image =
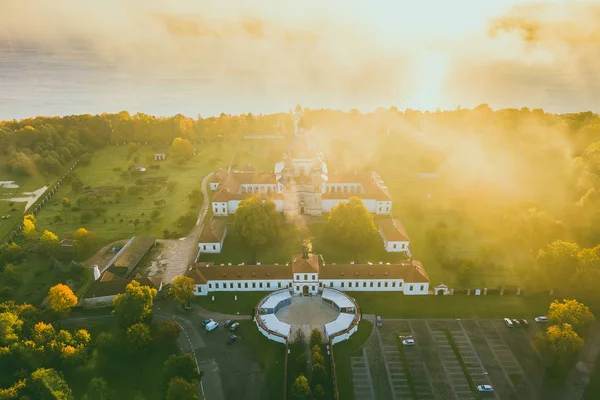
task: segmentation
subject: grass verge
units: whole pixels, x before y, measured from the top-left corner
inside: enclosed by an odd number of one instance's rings
[[[222,292],[210,293],[206,296],[199,296],[194,299],[195,302],[205,309],[211,311],[235,315],[252,315],[254,311],[254,308],[260,299],[268,293],[263,291],[257,292]]]
[[[333,346],[333,352],[334,356],[337,387],[339,395],[338,399],[343,399],[354,400],[354,395],[352,380],[352,374],[350,357],[355,356],[362,356],[362,348],[372,333],[373,325],[370,321],[360,320],[358,331],[347,340],[339,343]]]
[[[513,318],[531,318],[538,315],[543,315],[547,312],[549,304],[556,298],[548,295],[524,296],[509,295],[501,296],[497,295],[479,296],[407,296],[397,292],[348,292],[359,304],[363,313],[380,315],[384,318],[498,318],[509,316]]]
[[[445,333],[448,340],[453,350],[467,381],[472,392],[475,398],[479,400],[480,398],[479,393],[469,373],[466,365],[455,342],[451,333],[449,329],[444,329]]]

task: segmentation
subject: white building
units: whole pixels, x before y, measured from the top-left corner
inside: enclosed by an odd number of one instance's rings
[[[235,212],[241,200],[254,195],[261,195],[275,203],[277,210],[291,217],[302,214],[320,216],[324,212],[330,212],[333,207],[353,196],[361,198],[367,209],[372,213],[378,215],[390,215],[392,210],[392,200],[380,176],[374,172],[331,173],[321,154],[317,153],[308,137],[304,135],[302,109],[298,105],[295,112],[295,135],[283,160],[275,164],[274,171],[269,173],[256,171],[252,166],[248,165],[239,170],[228,173],[223,170],[217,171],[210,183],[210,189],[216,192],[212,200],[212,209],[215,216],[226,216]]]
[[[204,226],[199,238],[199,248],[201,253],[220,253],[227,233],[227,226],[226,221],[214,218],[211,218]]]
[[[390,217],[379,220],[379,224],[378,229],[384,243],[384,246],[387,252],[405,252],[410,258],[409,241],[408,236],[404,228],[399,220]]]
[[[429,290],[429,278],[421,263],[415,260],[404,261],[397,264],[325,264],[320,256],[313,254],[295,255],[291,261],[281,265],[253,265],[219,266],[212,263],[198,263],[188,269],[185,274],[196,281],[196,296],[207,295],[212,292],[231,291],[270,291],[287,288],[295,295],[304,295],[321,293],[325,287],[345,291],[391,291],[402,292],[407,295],[427,295]]]

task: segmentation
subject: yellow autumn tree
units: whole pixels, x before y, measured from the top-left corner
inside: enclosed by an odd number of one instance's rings
[[[58,284],[50,288],[48,295],[48,307],[53,311],[61,315],[67,314],[71,308],[77,305],[78,299],[77,297],[67,285],[62,284]]]
[[[169,289],[169,295],[179,302],[183,305],[190,302],[194,297],[194,291],[195,283],[193,279],[188,277],[183,276],[179,276],[174,278],[172,284]]]
[[[50,231],[45,230],[40,237],[40,247],[44,252],[49,254],[53,254],[59,249],[60,245],[59,239],[57,235]]]
[[[35,224],[31,220],[26,217],[25,217],[23,221],[23,233],[26,239],[34,239],[36,235],[36,229]]]

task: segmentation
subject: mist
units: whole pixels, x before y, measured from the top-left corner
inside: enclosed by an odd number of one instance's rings
[[[331,2],[325,6],[316,2],[253,2],[252,7],[243,2],[185,1],[169,2],[129,0],[125,1],[110,0],[101,2],[66,0],[55,3],[38,0],[26,2],[8,0],[0,3],[0,42],[5,47],[27,46],[48,57],[67,59],[74,53],[82,53],[76,63],[107,69],[98,76],[98,84],[74,81],[68,76],[59,78],[66,84],[78,84],[92,98],[97,90],[100,104],[81,98],[77,103],[90,103],[90,112],[102,112],[101,105],[106,103],[112,112],[123,108],[163,115],[172,112],[178,104],[189,115],[186,103],[198,100],[203,115],[217,115],[221,112],[277,112],[299,102],[314,108],[357,109],[370,112],[379,106],[433,110],[475,106],[484,102],[495,108],[524,106],[558,112],[600,109],[600,100],[594,94],[600,86],[600,75],[597,69],[598,5],[575,2],[561,4],[502,1],[484,5],[470,0],[461,0],[450,5],[438,1],[355,3]],[[44,80],[33,76],[28,80],[28,68],[21,68],[16,75],[25,85],[44,84]],[[160,112],[161,106],[144,101],[148,97],[172,97],[172,106]],[[17,90],[9,79],[0,77],[0,88]],[[110,87],[113,93],[127,92],[125,99],[102,92],[102,86]],[[18,56],[6,51],[10,62],[18,62]],[[137,88],[152,92],[146,95],[131,93]]]

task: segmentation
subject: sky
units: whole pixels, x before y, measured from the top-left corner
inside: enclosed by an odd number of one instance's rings
[[[531,2],[512,0],[422,0],[418,1],[390,0],[271,1],[155,0],[27,0],[1,0],[0,5],[0,119],[10,113],[20,114],[118,111],[124,109],[167,115],[178,112],[195,115],[194,111],[204,114],[287,111],[298,103],[311,108],[358,109],[365,112],[388,106],[427,110],[473,107],[484,102],[495,108],[514,107],[543,108],[551,112],[600,111],[600,1],[577,1]]]

